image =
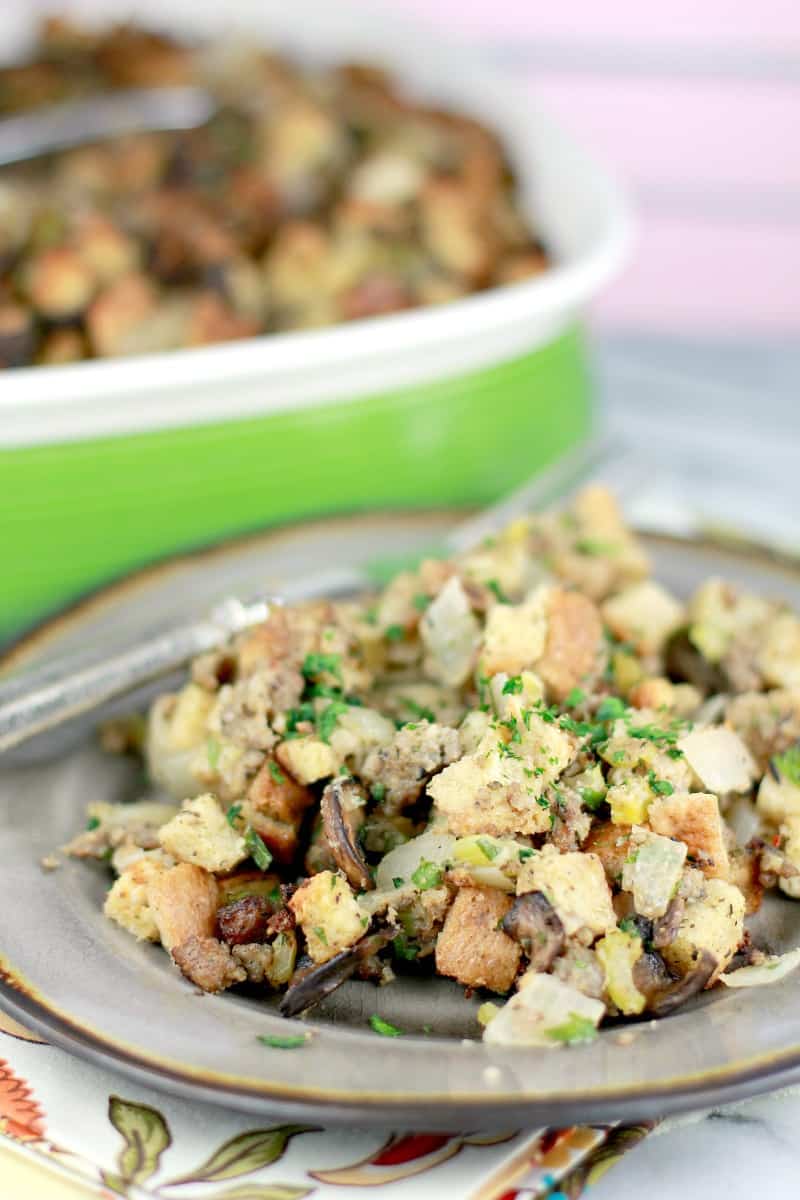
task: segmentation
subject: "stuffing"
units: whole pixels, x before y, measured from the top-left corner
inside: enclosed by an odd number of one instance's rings
[[[794,899],[800,899],[800,813],[788,817],[780,826],[779,833],[782,848],[790,864],[798,870],[799,874],[779,879],[779,886],[782,892]]]
[[[749,692],[733,697],[726,709],[726,721],[741,737],[752,754],[761,773],[767,770],[770,758],[774,755],[784,753],[800,740],[800,689],[790,690],[777,689],[763,693]]]
[[[247,977],[247,971],[233,956],[229,947],[215,938],[193,935],[172,949],[173,960],[186,978],[204,991],[211,993],[220,992],[233,985],[244,981]]]
[[[533,891],[541,891],[555,910],[568,937],[574,937],[586,944],[591,944],[595,937],[615,928],[617,922],[602,862],[595,854],[576,852],[561,854],[551,846],[546,846],[524,863],[517,882],[517,895]]]
[[[546,634],[542,653],[536,662],[536,671],[545,684],[548,696],[562,702],[572,689],[582,685],[589,690],[605,665],[605,644],[599,611],[592,601],[578,592],[555,588],[549,590],[546,602]]]
[[[364,916],[347,882],[340,876],[329,870],[324,870],[309,879],[297,889],[288,904],[305,936],[309,955],[317,963],[325,962],[347,947],[352,945],[362,937],[368,924],[368,918]]]
[[[702,950],[708,950],[716,959],[718,964],[708,985],[712,984],[725,969],[740,946],[744,933],[745,900],[739,889],[722,879],[712,878],[707,881],[705,896],[687,903],[675,937],[661,952],[668,966],[679,975],[684,975],[695,965]]]
[[[297,851],[304,812],[314,803],[314,795],[308,788],[296,782],[288,773],[283,771],[274,759],[269,759],[262,766],[250,785],[246,797],[241,803],[241,819],[244,825],[249,826],[260,836],[277,861],[290,863]]]
[[[461,747],[458,732],[448,727],[422,720],[405,726],[397,731],[389,744],[375,749],[364,762],[361,774],[379,800],[380,807],[388,813],[396,812],[417,800],[431,776],[460,757]]]
[[[478,645],[480,627],[461,582],[457,577],[452,577],[426,609],[419,624],[419,631],[426,653],[424,665],[429,676],[447,686],[456,687],[464,683],[472,670]]]
[[[216,797],[210,794],[204,794],[193,799],[185,801],[180,812],[159,830],[159,841],[164,850],[180,861],[197,865],[211,872],[227,872],[232,870],[249,855],[244,838],[230,825]]]
[[[435,959],[437,972],[452,977],[467,987],[484,987],[501,994],[510,990],[516,976],[521,956],[520,946],[500,928],[502,920],[512,905],[511,897],[492,888],[480,887],[463,887],[458,890],[436,943]]]
[[[105,915],[132,934],[138,940],[147,940],[156,942],[160,940],[159,928],[148,902],[148,889],[151,882],[160,874],[167,869],[164,864],[156,859],[141,857],[122,872],[107,893],[103,911]]]
[[[729,864],[726,832],[717,797],[710,794],[697,792],[656,797],[649,808],[647,820],[653,832],[684,842],[690,855],[707,877],[727,879],[729,874]]]
[[[649,580],[631,585],[604,602],[601,610],[604,619],[614,635],[621,641],[631,643],[640,655],[657,654],[663,647],[668,637],[679,628],[684,618],[683,606],[661,585]]]
[[[341,760],[330,745],[314,735],[306,735],[281,742],[275,752],[275,757],[280,765],[301,785],[308,785],[336,774],[341,764]]]
[[[92,802],[87,807],[87,829],[74,838],[62,848],[64,853],[77,858],[103,858],[107,852],[123,845],[139,847],[143,850],[153,849],[159,845],[159,830],[177,814],[178,806],[144,800],[132,803],[112,805],[104,802]]]
[[[205,938],[214,936],[218,898],[218,885],[213,875],[198,866],[180,862],[174,867],[154,873],[147,883],[147,902],[163,946],[170,951],[193,936]]]
[[[480,671],[487,676],[502,672],[514,675],[534,666],[544,652],[547,638],[547,606],[548,588],[542,587],[533,593],[532,597],[520,605],[497,604],[492,607],[488,614],[480,652]]]
[[[694,774],[698,789],[724,796],[728,793],[744,793],[750,790],[758,774],[757,767],[746,745],[736,732],[723,726],[697,726],[678,740],[677,747],[684,755]]]

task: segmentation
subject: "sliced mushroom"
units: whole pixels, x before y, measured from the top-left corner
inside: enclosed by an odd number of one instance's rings
[[[397,929],[391,925],[366,935],[355,944],[320,965],[296,972],[280,1004],[281,1016],[295,1017],[323,1000],[354,974],[361,965],[386,946],[397,935]]]
[[[671,1013],[704,989],[719,965],[716,957],[709,950],[702,950],[695,966],[681,979],[669,985],[651,997],[648,1003],[649,1010],[656,1017],[663,1017]]]
[[[506,934],[519,943],[535,971],[546,972],[564,947],[565,935],[563,924],[547,898],[540,892],[531,892],[518,897],[502,921],[502,929]]]
[[[683,628],[675,632],[669,639],[665,648],[665,666],[669,679],[691,683],[703,691],[712,694],[726,691],[728,682],[718,665],[710,662],[705,658],[690,640],[687,629]]]
[[[685,910],[685,900],[681,897],[676,896],[671,901],[665,913],[658,920],[653,923],[651,940],[654,949],[660,949],[670,944],[676,935]]]
[[[337,865],[344,873],[349,883],[357,890],[364,891],[373,889],[375,885],[357,841],[357,818],[363,813],[366,797],[364,789],[355,780],[345,777],[336,777],[323,791],[320,805],[323,821],[324,834],[332,855]]]

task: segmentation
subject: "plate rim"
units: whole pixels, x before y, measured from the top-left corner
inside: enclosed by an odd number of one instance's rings
[[[483,1128],[507,1127],[509,1119],[541,1120],[547,1123],[606,1121],[667,1114],[720,1104],[800,1082],[800,1043],[693,1075],[678,1076],[651,1085],[646,1082],[562,1093],[512,1095],[488,1091],[424,1097],[392,1092],[341,1094],[328,1089],[292,1088],[265,1079],[263,1085],[164,1059],[159,1061],[84,1026],[34,994],[26,984],[24,974],[7,961],[0,950],[0,1008],[59,1047],[164,1092],[208,1103],[224,1103],[247,1112],[299,1117],[341,1124],[354,1122],[383,1127],[396,1121],[463,1122],[479,1117]],[[32,654],[84,619],[188,563],[210,563],[219,555],[269,539],[289,538],[299,531],[370,519],[385,521],[455,518],[465,510],[438,508],[336,514],[268,526],[163,558],[115,578],[52,613],[0,649],[0,674],[23,665]],[[639,530],[650,542],[702,551],[721,551],[789,573],[797,583],[800,556],[743,538],[710,534],[687,536]]]

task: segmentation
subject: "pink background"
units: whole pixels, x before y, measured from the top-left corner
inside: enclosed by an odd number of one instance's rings
[[[634,193],[642,231],[633,264],[597,306],[598,322],[610,330],[671,332],[701,336],[790,336],[800,331],[800,0],[673,0],[663,6],[640,0],[557,0],[382,0],[387,4],[479,47],[487,57],[531,87],[563,122],[602,153]]]

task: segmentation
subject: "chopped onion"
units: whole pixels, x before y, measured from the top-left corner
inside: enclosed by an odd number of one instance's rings
[[[388,853],[377,866],[376,875],[376,886],[379,891],[388,891],[393,888],[395,879],[400,879],[404,882],[408,882],[423,860],[438,865],[444,865],[451,857],[455,839],[450,833],[436,831],[429,831],[397,847]]]
[[[731,973],[724,973],[719,976],[720,981],[728,987],[737,988],[754,987],[776,983],[800,966],[800,947],[782,955],[775,956],[765,963],[743,967]]]

